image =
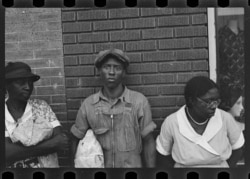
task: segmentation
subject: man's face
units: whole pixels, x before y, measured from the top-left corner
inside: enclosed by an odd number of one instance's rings
[[[112,89],[118,87],[122,82],[123,78],[125,75],[125,70],[123,65],[120,61],[115,58],[111,57],[109,57],[102,65],[99,70],[100,76],[102,81],[105,87],[112,88]]]

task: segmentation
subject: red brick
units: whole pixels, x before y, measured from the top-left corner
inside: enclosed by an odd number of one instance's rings
[[[162,107],[171,106],[175,106],[176,104],[176,97],[168,96],[170,97],[161,96],[159,97],[148,97],[149,102],[152,108],[153,107]]]
[[[64,64],[65,66],[78,65],[78,61],[77,56],[64,56]]]
[[[53,49],[51,50],[41,50],[35,51],[35,58],[49,58],[62,57],[63,55],[63,53],[61,49]]]
[[[204,60],[201,61],[193,62],[192,63],[192,70],[197,71],[201,70],[199,71],[204,70],[204,71],[208,70],[208,64],[209,66],[208,61]]]
[[[158,24],[160,27],[163,26],[180,26],[189,25],[189,16],[170,16],[168,17],[160,17],[158,20]]]
[[[169,39],[159,40],[159,49],[171,49],[184,48],[182,49],[186,48],[190,48],[191,46],[190,38],[181,38],[183,39],[179,38],[181,39]]]
[[[177,72],[186,71],[190,71],[191,69],[191,63],[189,62],[169,62],[167,63],[163,63],[159,64],[159,71],[162,72],[171,72],[175,71]]]
[[[64,55],[67,54],[65,55],[70,54],[74,54],[89,53],[93,53],[93,51],[92,44],[76,44],[74,45],[64,45]]]
[[[41,95],[56,94],[63,94],[65,93],[65,89],[64,86],[59,86],[55,87],[51,86],[46,86],[48,87],[36,87],[37,95]]]
[[[137,62],[141,62],[142,61],[141,58],[141,54],[139,53],[126,53],[126,54],[128,57],[130,62],[132,63]]]
[[[80,55],[79,58],[79,64],[82,65],[93,65],[94,63],[94,61],[96,57],[96,55]]]
[[[41,49],[48,49],[48,41],[29,41],[27,42],[20,42],[19,44],[19,48],[22,49],[32,50]]]
[[[58,76],[62,76],[63,74],[63,68],[54,68],[48,67],[50,68],[38,68],[34,70],[34,72],[42,77],[47,77]]]
[[[52,109],[55,113],[59,112],[63,112],[66,111],[66,104],[62,103],[60,104],[52,104],[50,105]]]
[[[177,50],[176,53],[176,57],[178,60],[181,59],[187,60],[190,59],[201,59],[208,58],[208,50],[206,49],[198,49],[192,50],[193,49],[189,50]]]
[[[137,86],[135,87],[130,87],[131,89],[139,92],[147,96],[153,96],[158,95],[158,90],[156,86]]]
[[[28,13],[20,13],[16,14],[12,15],[12,14],[5,17],[5,23],[11,23],[15,24],[20,23],[28,23],[32,21],[33,21],[33,15]]]
[[[66,77],[79,76],[90,76],[94,75],[94,67],[78,66],[76,67],[65,67],[65,73]]]
[[[140,38],[140,30],[132,30],[130,31],[120,31],[110,32],[110,41],[119,41],[134,40],[139,40]]]
[[[35,40],[58,40],[62,39],[62,35],[61,31],[47,31],[45,32],[34,32],[32,33],[34,41]]]
[[[155,19],[153,18],[144,18],[142,19],[129,19],[124,21],[125,25],[125,28],[129,29],[136,28],[142,28],[155,27]]]
[[[60,30],[60,32],[62,28],[61,23],[61,21],[57,22],[47,22],[47,29],[50,31]]]
[[[196,14],[198,15],[194,15],[190,16],[192,17],[192,24],[196,24],[194,25],[201,24],[206,24],[207,22],[207,18],[206,14]]]
[[[178,98],[177,96],[176,103],[178,106],[182,106],[185,105],[185,100],[184,96],[179,96]]]
[[[60,122],[63,121],[67,121],[67,112],[57,112],[56,114],[57,118]]]
[[[19,60],[24,60],[22,59],[26,60],[29,59],[33,59],[33,52],[29,50],[24,50],[20,51],[16,50],[17,51],[6,52],[5,55],[6,60],[14,60],[12,61]]]
[[[156,74],[152,75],[144,75],[142,76],[142,80],[143,84],[162,84],[173,83],[175,80],[175,75],[173,74]]]
[[[126,75],[124,81],[125,84],[128,85],[141,85],[141,76],[139,75]]]
[[[109,17],[110,19],[119,18],[126,18],[139,17],[139,9],[137,8],[119,8],[117,9],[113,9],[109,10]]]
[[[50,77],[51,79],[51,85],[55,87],[60,85],[64,86],[65,84],[64,77],[62,76],[58,76],[54,77]]]
[[[188,27],[181,27],[175,28],[175,36],[178,37],[182,37],[197,36],[207,36],[207,27],[205,26],[192,26]]]
[[[122,24],[122,20],[106,20],[104,21],[99,21],[93,22],[93,26],[94,30],[109,30],[118,29],[122,29],[123,25]]]
[[[155,63],[146,63],[142,64],[130,64],[130,65],[127,71],[129,71],[127,72],[133,74],[144,73],[156,73],[157,71],[157,64]]]
[[[66,96],[64,95],[53,95],[52,98],[52,102],[53,104],[58,103],[66,103]]]
[[[69,110],[67,111],[67,115],[68,121],[70,121],[75,122],[77,113],[78,111],[78,109],[74,109],[76,110]],[[73,123],[72,122],[72,124],[73,124]],[[69,127],[69,129],[70,129],[70,128]]]
[[[91,23],[89,22],[72,22],[70,23],[63,23],[63,32],[86,32],[91,31]]]
[[[128,42],[126,44],[126,50],[129,51],[136,51],[151,50],[156,50],[157,47],[156,42],[157,41],[151,40],[147,40],[149,41],[144,41]]]
[[[63,43],[76,43],[76,35],[74,34],[64,34],[63,37]]]
[[[190,79],[195,76],[208,76],[208,72],[189,72],[185,73],[178,73],[177,75],[176,82],[179,83],[185,83]]]
[[[177,111],[178,108],[170,107],[159,107],[161,108],[157,107],[159,108],[153,107],[155,108],[151,108],[153,118],[165,118],[169,115]],[[162,124],[158,125],[161,126],[161,125]]]
[[[186,86],[182,85],[163,85],[165,86],[160,86],[159,89],[159,94],[164,95],[183,95],[184,93],[184,87]]]
[[[155,16],[168,15],[172,14],[172,8],[141,8],[141,15],[144,16]]]
[[[79,79],[77,78],[66,78],[65,80],[65,84],[66,88],[77,87],[79,87]]]
[[[8,51],[16,51],[18,48],[19,44],[16,42],[6,42],[5,45],[5,49],[6,53]]]
[[[40,68],[44,68],[42,67],[48,68],[50,65],[49,59],[38,59],[34,60],[33,59],[29,60],[22,60],[22,62],[26,63],[33,69],[38,67]]]
[[[61,16],[63,22],[64,21],[75,21],[76,20],[76,16],[75,12],[63,12],[62,10],[62,18]]]
[[[207,12],[207,8],[174,8],[174,13],[177,14],[189,14],[196,13],[205,12],[203,13]]]
[[[5,43],[8,42],[18,42],[19,40],[19,33],[13,33],[9,34],[6,30],[5,37]]]
[[[88,20],[103,19],[107,19],[107,10],[87,10],[83,11],[78,11],[77,14],[77,20]]]
[[[101,32],[95,33],[96,32],[92,33],[82,33],[78,35],[78,42],[107,42],[108,40],[108,33],[106,32]]]
[[[110,43],[96,43],[95,46],[95,52],[99,53],[100,51],[112,48],[116,48],[119,49],[124,50],[124,43],[122,42],[114,42]]]
[[[47,21],[45,22],[52,21],[61,21],[61,13],[55,12],[51,11],[53,12],[43,13],[36,13],[38,14],[33,13],[32,16],[33,20],[36,21],[40,22],[43,21]]]
[[[81,87],[87,87],[89,86],[94,87],[101,86],[101,82],[99,78],[100,77],[81,77],[79,81],[80,81],[79,84]]]
[[[193,46],[194,48],[201,47],[208,47],[208,41],[207,37],[196,37],[198,38],[193,38]]]
[[[36,82],[35,81],[35,85],[38,86],[46,86],[51,85],[51,79],[50,78],[42,77]]]
[[[85,98],[94,93],[94,89],[92,88],[71,88],[73,89],[68,89],[66,90],[66,94],[68,99],[71,98]]]
[[[5,28],[6,32],[12,33],[15,32],[25,32],[30,31],[28,32],[41,31],[46,31],[47,29],[48,24],[45,22],[39,22],[33,23],[35,22],[31,22],[27,23],[14,23],[16,24],[10,23],[6,23]]]
[[[78,110],[80,108],[81,104],[81,100],[79,99],[68,99],[67,101],[67,105],[68,109],[77,109]]]
[[[160,51],[156,52],[147,52],[143,54],[143,61],[149,62],[150,61],[167,61],[174,60],[176,59],[175,54],[175,52],[173,51]]]
[[[163,38],[169,38],[173,37],[173,29],[171,28],[161,28],[157,29],[152,29],[146,30],[142,30],[142,38],[144,39],[148,39]]]
[[[62,39],[57,39],[59,40],[47,41],[48,45],[48,48],[54,49],[57,48],[62,49],[63,45],[62,43]]]

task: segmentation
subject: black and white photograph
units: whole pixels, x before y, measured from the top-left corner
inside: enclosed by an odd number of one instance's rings
[[[245,101],[247,93],[245,79],[245,37],[245,7],[208,7],[186,8],[171,7],[161,8],[154,7],[114,8],[21,8],[5,8],[5,84],[5,170],[26,168],[84,170],[92,168],[103,171],[114,168],[125,169],[164,171],[173,171],[177,169],[203,169],[220,168],[226,171],[245,169],[246,161],[247,140],[246,133],[247,129],[246,120],[247,113]],[[248,177],[241,172],[241,176]]]

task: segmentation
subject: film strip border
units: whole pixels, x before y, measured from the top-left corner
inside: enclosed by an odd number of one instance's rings
[[[169,169],[165,171],[160,171],[156,169],[109,169],[105,170],[91,169],[82,169],[78,170],[67,168],[63,169],[38,169],[40,170],[33,169],[31,170],[27,169],[23,170],[19,169],[8,171],[10,170],[0,171],[0,178],[17,179],[41,178],[48,179],[52,178],[55,179],[60,178],[80,179],[84,178],[89,179],[95,178],[108,179],[131,179],[135,178],[140,179],[154,178],[156,179],[160,178],[169,179],[218,179],[245,179],[250,178],[250,169],[245,168],[235,169]],[[2,0],[1,3],[2,7],[73,7],[133,7],[137,6],[150,7],[246,7],[250,5],[250,0],[227,0],[223,1],[219,0],[212,0],[208,1],[204,0],[184,0],[180,1],[174,0],[156,0],[146,1],[126,0],[120,1],[112,0],[104,0],[100,1],[96,0],[29,0]],[[249,39],[249,33],[246,38]],[[249,46],[249,41],[246,40]],[[247,17],[249,22],[249,16]],[[247,50],[246,53],[250,53]]]
[[[114,169],[105,171],[91,170],[87,169],[83,169],[77,172],[75,171],[68,171],[60,172],[56,171],[52,172],[46,171],[34,171],[36,170],[30,171],[30,170],[19,173],[13,172],[9,172],[9,171],[2,173],[2,179],[27,179],[31,178],[36,179],[76,179],[83,179],[81,178],[90,179],[245,179],[250,178],[250,174],[243,174],[239,169],[237,173],[226,171],[222,169],[221,170],[217,169],[200,169],[199,171],[183,170],[177,170],[176,172],[156,171],[148,169],[146,170],[140,169],[139,172],[135,169],[125,169],[127,170],[119,169]]]
[[[245,7],[250,6],[250,0],[83,0],[28,0],[2,0],[2,6],[5,7]]]

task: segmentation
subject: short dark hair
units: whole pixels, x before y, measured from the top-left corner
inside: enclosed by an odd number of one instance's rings
[[[191,106],[190,101],[190,99],[197,99],[195,98],[200,97],[206,94],[210,89],[215,88],[219,89],[216,83],[209,78],[204,76],[196,76],[194,77],[188,81],[185,87],[184,94],[185,99],[186,103],[186,104],[189,108]]]

